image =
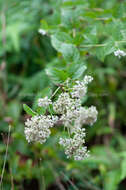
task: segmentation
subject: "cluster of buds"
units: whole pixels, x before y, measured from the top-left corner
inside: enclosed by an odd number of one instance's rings
[[[86,135],[84,125],[92,125],[96,122],[98,113],[95,106],[90,106],[92,107],[86,108],[81,106],[81,99],[87,92],[87,85],[94,79],[90,76],[85,76],[83,80],[81,81],[74,81],[74,83],[72,83],[68,81],[64,84],[64,88],[63,92],[59,95],[56,101],[52,102],[52,100],[47,97],[38,99],[38,106],[41,107],[48,109],[48,106],[52,105],[53,110],[55,114],[52,116],[53,115],[48,115],[48,111],[45,115],[37,115],[29,119],[25,122],[26,127],[25,130],[26,140],[27,138],[28,142],[37,141],[41,143],[44,143],[50,135],[51,131],[50,130],[51,127],[57,126],[57,123],[62,123],[65,127],[66,128],[68,133],[68,137],[60,138],[59,143],[61,145],[65,148],[65,153],[67,156],[67,158],[73,158],[76,160],[82,160],[87,157],[89,156],[89,151],[88,151],[86,146],[85,145],[85,137]]]

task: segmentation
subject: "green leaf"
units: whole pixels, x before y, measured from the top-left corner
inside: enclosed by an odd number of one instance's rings
[[[60,49],[60,50],[64,57],[66,61],[73,62],[71,61],[76,62],[78,61],[80,57],[79,52],[77,49],[73,44],[69,44],[63,43]]]
[[[53,47],[58,51],[60,48],[62,44],[62,42],[57,39],[55,35],[52,35],[51,38],[51,42]]]
[[[104,42],[105,46],[101,47],[96,47],[95,51],[96,55],[99,60],[104,61],[105,57],[110,54],[114,52],[115,50],[115,43],[113,39],[110,39]]]
[[[30,107],[25,104],[23,104],[23,108],[26,112],[28,114],[32,116],[38,115],[37,114],[37,113],[33,111]]]
[[[69,65],[71,66],[68,67],[68,71],[70,76],[68,76],[74,79],[78,79],[83,76],[85,69],[86,71],[86,66],[84,62],[76,64],[74,63]]]
[[[57,31],[55,35],[55,38],[58,38],[56,39],[64,43],[72,43],[73,39],[68,33],[60,31]]]
[[[53,105],[49,105],[48,110],[51,115],[55,114],[54,110],[53,109]]]
[[[44,107],[38,107],[37,106],[36,111],[39,115],[44,115],[46,112],[46,108]]]
[[[121,163],[121,177],[120,177],[122,181],[126,176],[126,156],[125,158]]]
[[[75,62],[79,61],[80,57],[79,51],[78,50],[75,45],[69,43],[65,43],[57,39],[58,38],[54,35],[51,36],[51,41],[52,45],[58,52],[62,53],[63,57],[64,57],[65,61],[70,62]]]
[[[114,170],[107,173],[105,177],[104,186],[104,190],[117,190],[119,182],[121,181],[120,174],[120,170],[118,169],[116,170]]]

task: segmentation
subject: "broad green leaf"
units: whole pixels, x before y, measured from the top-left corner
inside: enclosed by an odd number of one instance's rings
[[[104,186],[104,190],[117,190],[119,182],[121,181],[120,174],[120,169],[115,169],[117,170],[113,170],[109,172],[108,171],[105,177]]]
[[[51,37],[51,41],[52,45],[57,51],[61,49],[60,48],[62,44],[62,42],[57,39],[55,35],[52,35]]]
[[[70,64],[68,68],[69,76],[70,77],[74,79],[78,79],[82,76],[83,76],[84,73],[86,69],[86,66],[84,62],[80,63],[76,64],[77,63]]]
[[[58,40],[55,35],[52,35],[51,38],[52,45],[58,52],[62,53],[63,56],[66,62],[75,62],[79,61],[80,57],[79,51],[78,50],[75,45],[69,43],[65,43],[61,41]]]
[[[76,62],[79,61],[80,55],[79,56],[79,51],[77,49],[73,44],[69,44],[63,43],[61,46],[60,50],[64,57],[66,61],[72,62]]]
[[[68,73],[64,70],[62,69],[49,67],[49,68],[46,69],[46,72],[48,76],[52,79],[52,82],[57,83],[61,83],[65,81],[68,77]]]
[[[102,46],[100,47],[93,48],[95,49],[92,51],[96,52],[93,54],[97,54],[96,55],[99,60],[104,61],[105,57],[110,54],[114,52],[115,50],[115,43],[113,39],[108,39],[110,40],[105,41],[103,47]]]
[[[55,38],[58,38],[56,39],[64,43],[72,43],[73,39],[67,32],[58,31],[57,33],[56,31]]]

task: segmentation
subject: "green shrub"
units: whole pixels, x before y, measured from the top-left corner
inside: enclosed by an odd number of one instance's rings
[[[126,101],[125,80],[125,57],[118,58],[113,53],[119,49],[125,51],[125,47],[126,37],[125,33],[126,1],[113,0],[107,1],[93,0],[49,1],[39,0],[25,1],[17,2],[13,0],[9,1],[0,1],[0,10],[2,22],[0,22],[0,50],[0,105],[1,109],[0,114],[0,132],[4,134],[0,136],[0,173],[1,175],[6,147],[8,127],[9,122],[12,126],[7,161],[3,180],[2,189],[30,189],[31,185],[35,189],[49,189],[60,189],[64,187],[66,189],[87,189],[121,190],[125,190],[126,167],[125,132],[125,125],[126,121],[125,112]],[[27,104],[35,111],[37,107],[37,99],[41,97],[48,96],[54,92],[58,85],[62,83],[68,78],[74,80],[82,77],[83,73],[93,76],[94,80],[90,86],[88,94],[83,98],[83,105],[89,106],[93,104],[97,107],[99,113],[98,120],[94,126],[86,128],[87,134],[86,142],[91,152],[91,157],[83,161],[79,161],[67,160],[63,152],[57,144],[57,140],[60,136],[61,130],[56,128],[52,130],[52,135],[45,144],[41,145],[38,143],[28,144],[25,139],[23,122],[29,117],[24,112],[22,107],[23,103]],[[38,31],[40,28],[46,31],[46,35],[42,36]],[[4,27],[4,18],[6,22]]]

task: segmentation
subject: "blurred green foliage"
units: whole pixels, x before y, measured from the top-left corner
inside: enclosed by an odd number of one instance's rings
[[[8,125],[12,124],[7,161],[2,186],[3,190],[47,189],[92,190],[126,190],[126,141],[125,137],[126,129],[126,119],[125,115],[126,111],[126,84],[125,80],[126,76],[126,70],[125,57],[120,59],[114,56],[113,52],[119,48],[125,51],[126,45],[126,0],[98,0],[94,1],[78,0],[65,1],[55,0],[40,0],[4,1],[0,0],[0,64],[0,134],[0,175],[2,170],[6,148],[8,129]],[[37,98],[52,94],[55,89],[57,84],[63,82],[69,77],[74,79],[82,77],[84,72],[91,75],[95,78],[89,89],[88,95],[83,99],[83,104],[95,105],[99,112],[98,120],[93,127],[87,127],[87,145],[91,151],[91,157],[83,161],[79,161],[67,160],[61,148],[57,145],[57,141],[60,135],[61,129],[53,129],[51,137],[43,146],[37,143],[33,144],[28,144],[24,135],[24,120],[29,117],[23,110],[23,103],[31,106],[33,110],[36,110],[36,102]],[[43,36],[37,32],[39,28],[44,29],[48,34]]]

